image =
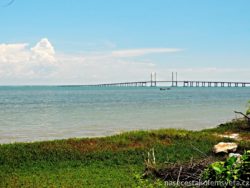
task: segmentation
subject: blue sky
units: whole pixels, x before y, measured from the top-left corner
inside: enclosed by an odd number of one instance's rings
[[[15,0],[9,7],[3,6],[10,0],[0,0],[0,60],[0,84],[75,84],[111,81],[144,80],[148,78],[151,71],[157,71],[160,79],[169,79],[172,71],[179,71],[180,79],[223,80],[250,80],[250,11],[250,0],[125,0],[83,0],[79,1],[53,0]],[[13,63],[12,55],[20,58],[18,62]],[[116,56],[117,52],[122,55]],[[35,50],[31,50],[36,46]]]

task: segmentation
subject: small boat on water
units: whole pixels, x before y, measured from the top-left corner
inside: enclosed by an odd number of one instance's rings
[[[160,88],[160,90],[171,90],[171,88],[167,87],[169,88]]]

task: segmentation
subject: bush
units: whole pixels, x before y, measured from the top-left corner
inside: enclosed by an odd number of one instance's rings
[[[218,181],[231,183],[232,182],[237,182],[250,181],[250,150],[244,153],[240,158],[238,158],[234,156],[227,158],[227,160],[223,162],[221,161],[213,163],[204,171],[202,176],[205,181],[207,180],[212,181]]]

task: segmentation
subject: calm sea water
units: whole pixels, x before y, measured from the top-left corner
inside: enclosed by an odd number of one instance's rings
[[[161,91],[157,88],[125,88],[71,87],[39,86],[21,86],[19,87],[0,87],[0,143],[46,140],[67,138],[72,137],[88,137],[109,135],[125,131],[143,129],[173,128],[196,129],[200,129],[212,127],[236,117],[233,110],[245,110],[246,103],[250,98],[250,88],[175,88],[171,90]]]

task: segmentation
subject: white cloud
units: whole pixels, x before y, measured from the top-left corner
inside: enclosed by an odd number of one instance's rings
[[[36,78],[43,76],[49,76],[57,67],[56,63],[55,54],[53,47],[48,39],[44,38],[39,42],[33,48],[29,48],[29,46],[27,43],[11,44],[0,44],[0,78],[7,80],[22,80],[27,78],[31,79]]]
[[[55,62],[55,53],[54,48],[47,38],[43,38],[32,48],[28,49],[29,45],[27,43],[13,44],[0,44],[0,63],[6,62],[7,63],[24,62],[28,63],[29,61],[33,61],[33,63],[38,61],[41,62],[41,61],[48,62]]]
[[[27,53],[26,48],[29,45],[25,43],[20,43],[22,44],[0,44],[0,62],[4,62],[11,63],[18,62],[21,61],[19,60],[24,61],[22,60],[27,61],[29,57],[28,51]]]
[[[54,48],[47,38],[43,38],[43,39],[34,46],[36,47],[31,48],[32,55],[32,59],[38,60],[40,61],[55,62],[55,56],[54,58],[55,52]]]
[[[141,56],[149,54],[158,53],[170,53],[177,52],[181,51],[181,49],[173,48],[143,48],[141,49],[137,49],[121,50],[113,51],[112,54],[113,57],[130,57]]]
[[[169,53],[181,51],[181,49],[169,48],[129,49],[131,50],[120,50],[97,52],[89,52],[82,54],[69,54],[56,52],[54,47],[48,39],[44,38],[39,41],[36,45],[32,46],[26,43],[14,44],[0,44],[0,85],[18,84],[89,84],[110,82],[133,81],[141,81],[150,79],[150,72],[157,72],[158,79],[163,80],[171,80],[171,72],[179,72],[179,80],[194,80],[198,79],[207,80],[230,80],[248,80],[250,69],[236,69],[230,68],[226,69],[222,69],[214,67],[200,68],[185,68],[171,69],[167,67],[167,65],[159,67],[159,65],[151,60],[145,59],[144,55],[156,53]],[[136,59],[130,57],[137,57],[142,56]]]
[[[106,82],[119,79],[119,80],[140,79],[147,75],[155,65],[151,61],[122,59],[124,57],[141,56],[150,53],[170,52],[170,49],[143,49],[123,51],[95,52],[80,54],[65,54],[56,52],[53,46],[49,40],[43,37],[37,44],[32,47],[28,43],[12,44],[0,44],[0,84],[67,84],[96,83],[101,81]]]

